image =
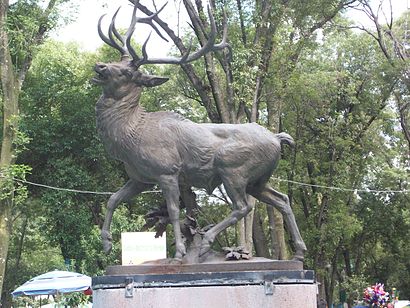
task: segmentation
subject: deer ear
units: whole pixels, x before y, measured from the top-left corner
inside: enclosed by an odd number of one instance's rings
[[[169,80],[169,78],[150,75],[142,74],[140,81],[143,86],[150,87],[158,86],[164,83]]]

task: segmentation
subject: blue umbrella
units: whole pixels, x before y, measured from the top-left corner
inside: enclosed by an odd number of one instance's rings
[[[91,277],[81,274],[73,272],[55,270],[35,277],[31,279],[19,287],[11,293],[15,297],[23,295],[31,296],[42,295],[54,295],[58,294],[75,292],[84,291],[91,287]]]

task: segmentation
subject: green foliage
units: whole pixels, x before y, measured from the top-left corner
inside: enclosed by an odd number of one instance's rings
[[[60,248],[51,245],[43,230],[47,222],[41,211],[43,210],[41,205],[37,200],[27,199],[20,209],[20,214],[15,218],[13,232],[10,244],[9,255],[7,262],[6,284],[4,288],[10,292],[28,280],[36,276],[55,269],[66,270]],[[26,297],[17,298],[14,304],[21,305],[28,300]]]
[[[26,174],[30,172],[31,168],[26,165],[17,164],[13,164],[7,168],[1,170],[1,190],[0,199],[3,200],[12,197],[14,202],[14,207],[19,207],[24,202],[27,197],[27,188],[24,184]]]
[[[76,293],[67,294],[63,296],[62,295],[62,299],[61,304],[65,306],[72,307],[77,307],[77,306],[81,307],[81,304],[85,304],[89,303],[89,296],[85,295],[84,294],[79,292],[74,292]]]
[[[226,193],[222,194],[218,189],[210,196],[207,195],[203,192],[197,192],[198,198],[198,204],[201,204],[200,211],[198,217],[198,224],[201,228],[208,229],[206,228],[216,224],[220,221],[222,217],[227,217],[233,209],[231,204],[226,200]],[[213,247],[216,251],[221,251],[223,247],[232,247],[236,246],[237,240],[237,233],[236,226],[233,226],[223,231],[221,234],[219,234]]]
[[[115,170],[117,165],[106,158],[104,151],[96,135],[94,116],[94,105],[99,93],[96,89],[89,84],[92,74],[90,68],[94,60],[92,56],[78,52],[77,46],[71,45],[65,47],[61,44],[50,42],[43,46],[33,63],[31,74],[27,75],[27,82],[22,97],[22,104],[25,110],[22,126],[33,141],[29,146],[29,151],[22,154],[20,159],[36,167],[33,171],[32,180],[52,186],[81,190],[110,191],[113,185],[117,185],[121,175]],[[60,248],[64,259],[76,259],[76,271],[83,267],[83,261],[90,253],[88,249],[95,246],[95,242],[88,243],[88,235],[95,233],[92,225],[101,223],[101,208],[104,199],[100,196],[77,194],[61,191],[39,189],[32,186],[32,192],[38,195],[44,208],[43,213],[47,223],[46,233],[51,244]],[[89,270],[96,272],[102,267],[101,258],[94,256],[96,260]],[[106,174],[99,172],[104,169]]]
[[[12,55],[15,63],[18,67],[22,65],[22,61],[31,53],[36,39],[35,34],[38,30],[41,23],[44,19],[42,18],[43,10],[37,1],[29,0],[27,1],[17,1],[11,5],[8,14],[9,37]]]
[[[343,281],[340,286],[342,290],[346,291],[347,295],[347,299],[349,302],[353,302],[358,303],[362,301],[363,295],[363,290],[367,287],[371,285],[366,279],[365,277],[361,275],[357,276],[358,275],[353,275],[349,277],[347,277],[346,281]]]
[[[408,172],[402,137],[397,130],[396,115],[389,105],[389,99],[395,80],[391,71],[386,71],[386,64],[377,47],[369,37],[352,33],[345,33],[343,37],[336,31],[325,36],[322,46],[307,54],[303,54],[298,67],[289,76],[284,87],[280,75],[271,80],[279,87],[278,96],[284,97],[283,128],[297,138],[297,145],[293,160],[295,181],[348,189],[401,190],[407,187]],[[400,253],[403,243],[408,236],[408,228],[402,220],[405,194],[395,193],[384,194],[364,193],[317,187],[300,187],[293,185],[291,192],[303,234],[308,246],[308,258],[307,263],[323,275],[328,275],[325,266],[332,263],[332,269],[339,273],[346,271],[351,281],[360,276],[369,283],[384,282],[389,287],[407,288],[401,280],[391,278],[397,276],[398,263],[402,264]],[[347,293],[363,291],[350,289]],[[355,288],[353,281],[349,288]]]
[[[50,12],[45,13],[44,1],[34,0],[20,0],[18,1],[13,1],[8,10],[8,17],[7,21],[11,55],[15,65],[19,68],[23,65],[25,60],[28,56],[30,59],[35,52],[42,39],[38,33],[45,33],[46,37],[49,29],[54,29],[63,24],[71,22],[72,8],[67,10],[67,6],[64,7],[64,18],[59,11],[63,8],[60,6],[69,0],[59,0]]]
[[[13,140],[13,151],[14,149],[13,155],[17,157],[20,153],[27,149],[26,145],[30,142],[30,138],[23,132],[19,129],[20,125],[20,117],[18,116],[14,116],[10,119],[11,125],[11,129],[12,129],[15,136]]]
[[[41,47],[34,61],[21,96],[23,110],[21,123],[22,131],[32,140],[18,160],[34,167],[29,180],[34,182],[67,189],[111,192],[115,191],[126,182],[123,167],[117,162],[107,157],[100,141],[96,134],[94,108],[95,103],[100,93],[100,89],[91,85],[89,81],[95,73],[90,69],[96,61],[94,55],[80,52],[76,45],[66,45],[50,41]],[[91,275],[102,274],[107,264],[118,264],[120,260],[120,233],[125,230],[138,232],[144,223],[142,216],[146,212],[147,208],[156,204],[157,196],[142,196],[136,201],[137,206],[120,207],[115,214],[113,224],[114,248],[109,257],[102,253],[100,231],[107,195],[73,193],[65,190],[47,189],[30,185],[30,192],[38,206],[38,211],[25,211],[27,207],[22,207],[20,213],[31,219],[40,219],[43,223],[42,233],[49,245],[56,248],[56,255],[65,260],[75,260],[74,269]],[[119,56],[103,48],[99,57],[108,61],[115,59]],[[147,100],[148,109],[151,102]]]

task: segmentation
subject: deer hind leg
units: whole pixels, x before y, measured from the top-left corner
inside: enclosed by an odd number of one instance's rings
[[[246,185],[242,185],[239,183],[233,183],[230,179],[226,179],[223,181],[225,189],[233,204],[234,209],[228,217],[214,226],[209,230],[205,234],[201,243],[200,256],[204,256],[210,249],[213,242],[218,234],[230,226],[235,224],[241,219],[245,217],[252,209],[253,205],[248,203],[248,196],[245,190]]]
[[[256,193],[251,193],[255,198],[279,210],[283,216],[290,233],[295,245],[296,251],[293,259],[303,261],[304,257],[304,254],[306,250],[306,246],[300,234],[293,212],[290,206],[288,196],[277,191],[266,185],[264,188]]]
[[[180,219],[179,215],[180,211],[179,206],[179,200],[180,194],[178,180],[178,176],[162,176],[159,183],[166,201],[168,214],[173,227],[174,234],[175,238],[176,250],[175,259],[181,259],[186,254],[186,250],[182,236],[180,225]]]
[[[112,237],[110,233],[110,227],[113,215],[113,213],[120,203],[124,201],[127,201],[141,192],[148,189],[153,186],[149,184],[140,183],[130,179],[124,186],[110,197],[107,204],[107,209],[101,233],[103,248],[106,253],[110,252],[112,248]]]

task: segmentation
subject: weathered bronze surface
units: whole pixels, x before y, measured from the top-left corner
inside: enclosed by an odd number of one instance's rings
[[[130,179],[121,189],[110,197],[102,232],[104,251],[110,251],[112,238],[109,231],[113,213],[119,204],[158,184],[166,200],[168,215],[173,226],[176,244],[175,258],[182,259],[186,253],[179,218],[180,187],[191,187],[204,188],[210,193],[219,185],[223,184],[227,193],[233,204],[235,210],[229,216],[205,232],[197,250],[197,256],[190,256],[189,262],[200,262],[202,257],[208,253],[215,238],[218,234],[247,215],[252,208],[248,201],[249,195],[279,210],[283,215],[296,249],[294,259],[303,260],[306,247],[300,234],[287,196],[271,188],[267,183],[279,161],[282,144],[294,145],[294,140],[286,133],[274,134],[256,123],[244,124],[197,124],[174,112],[146,112],[139,102],[143,88],[158,86],[167,81],[167,78],[144,74],[138,69],[145,64],[183,64],[198,59],[209,52],[228,47],[225,36],[221,44],[215,44],[216,28],[211,12],[209,15],[211,27],[208,43],[196,52],[184,54],[179,58],[164,58],[152,59],[148,57],[144,46],[140,57],[131,46],[130,40],[137,22],[149,23],[158,34],[159,32],[152,20],[158,14],[146,17],[136,17],[136,5],[130,27],[123,38],[115,28],[115,14],[110,26],[108,38],[101,32],[101,18],[99,24],[99,33],[104,42],[120,51],[123,59],[119,62],[107,64],[99,63],[95,66],[96,77],[92,81],[102,87],[103,93],[96,105],[97,129],[106,149],[111,156],[123,162]]]

